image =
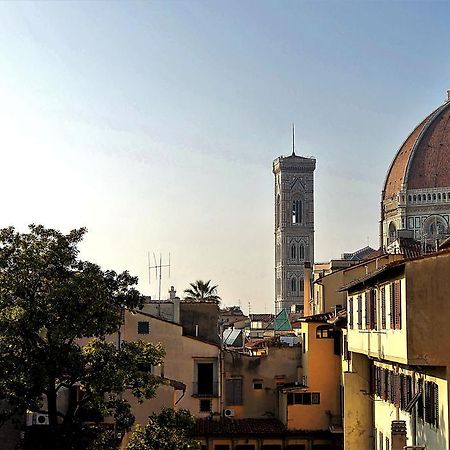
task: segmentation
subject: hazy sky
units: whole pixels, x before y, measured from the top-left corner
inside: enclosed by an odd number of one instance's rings
[[[291,123],[296,122],[297,153],[318,158],[315,183],[316,260],[325,260],[367,245],[377,246],[380,193],[385,173],[395,151],[415,124],[443,101],[450,86],[450,2],[396,2],[206,1],[146,2],[0,2],[0,129],[2,210],[0,226],[14,225],[22,231],[32,222],[65,230],[86,225],[89,232],[82,246],[82,257],[99,263],[103,268],[126,269],[140,277],[140,291],[155,296],[158,283],[148,280],[147,252],[172,252],[171,278],[163,277],[163,295],[172,283],[180,293],[192,279],[213,279],[226,305],[252,302],[252,311],[273,310],[273,158],[290,153]]]

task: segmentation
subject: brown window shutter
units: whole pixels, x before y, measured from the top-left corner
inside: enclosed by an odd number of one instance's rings
[[[390,327],[391,329],[395,329],[395,283],[391,283],[390,286]]]
[[[395,281],[395,329],[401,329],[401,284],[400,280],[396,280],[398,281]]]
[[[391,388],[390,389],[391,384],[390,371],[386,369],[385,369],[386,387],[386,400],[390,402]]]
[[[349,326],[352,330],[354,323],[353,321],[354,317],[353,303],[353,299],[351,296],[348,301],[349,301]]]
[[[401,397],[402,393],[401,386],[401,381],[402,381],[399,374],[395,373],[394,375],[395,389],[395,402],[394,402],[397,407],[400,407],[401,403]]]
[[[436,427],[439,427],[439,402],[438,389],[438,385],[435,383],[433,383],[434,391],[434,423]]]
[[[424,393],[423,380],[419,379],[417,385],[417,389],[418,391],[422,391],[422,395],[420,395],[420,396],[417,403],[417,414],[419,418],[423,419],[424,415]]]
[[[358,329],[362,329],[362,297],[360,293],[357,298],[357,314],[358,322],[357,320]]]
[[[366,291],[365,294],[365,327],[366,329],[370,329],[371,319],[371,309],[369,303],[369,291]]]
[[[380,396],[384,401],[386,398],[386,384],[385,373],[384,369],[382,369],[380,368]]]
[[[400,393],[400,408],[403,409],[404,409],[405,405],[406,392],[405,383],[405,376],[402,374],[399,375],[400,379],[399,381]]]
[[[372,289],[370,292],[371,312],[371,329],[377,329],[377,312],[376,293],[376,289]]]
[[[385,288],[386,287],[382,287],[381,290],[381,329],[386,329],[386,298],[385,293],[386,295]]]

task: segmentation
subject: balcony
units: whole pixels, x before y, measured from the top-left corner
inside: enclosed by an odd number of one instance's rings
[[[193,384],[192,393],[193,398],[194,397],[205,398],[217,397],[218,395],[218,382],[206,382],[201,383],[195,382]]]

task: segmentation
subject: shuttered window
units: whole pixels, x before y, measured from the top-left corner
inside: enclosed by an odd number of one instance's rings
[[[226,401],[228,406],[238,405],[242,405],[243,400],[242,389],[242,378],[231,378],[226,380]]]
[[[360,293],[357,298],[357,323],[358,329],[362,329],[362,297]]]
[[[394,317],[394,323],[395,329],[401,329],[401,284],[400,280],[396,280],[394,284],[395,287],[394,292],[395,314]]]
[[[386,329],[386,298],[385,287],[382,287],[381,290],[381,329]]]
[[[390,286],[390,328],[393,329],[395,328],[394,324],[395,310],[395,283],[391,283]]]
[[[371,319],[370,328],[376,330],[377,328],[377,311],[376,292],[378,292],[374,289],[370,289],[370,303]]]
[[[417,416],[421,419],[425,418],[424,417],[424,391],[423,380],[419,379],[417,384],[417,388],[418,392],[422,392],[422,393],[419,398],[417,404]]]
[[[365,299],[364,304],[365,302],[365,327],[366,329],[370,329],[371,327],[371,308],[369,302],[369,291],[366,291],[364,294]]]
[[[433,426],[438,427],[439,425],[439,404],[438,387],[436,383],[432,382],[425,382],[425,421]]]
[[[353,329],[354,321],[354,314],[353,303],[353,299],[351,296],[348,301],[349,301],[349,326],[352,330]]]

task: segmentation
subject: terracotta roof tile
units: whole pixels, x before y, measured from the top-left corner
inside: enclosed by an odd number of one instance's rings
[[[435,187],[445,187],[450,186],[450,100],[435,110],[420,123],[407,138],[398,151],[389,169],[384,186],[384,199],[392,198],[400,191],[402,184],[406,182],[409,189],[417,189]]]

